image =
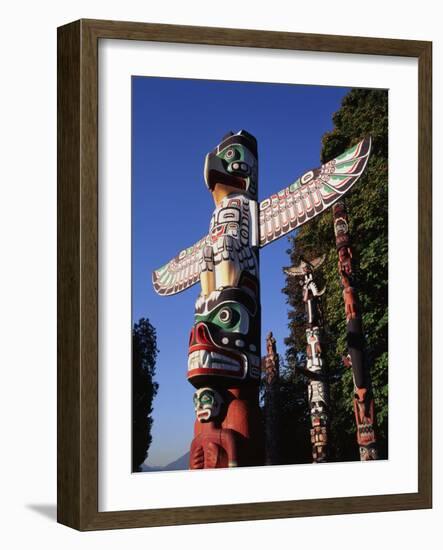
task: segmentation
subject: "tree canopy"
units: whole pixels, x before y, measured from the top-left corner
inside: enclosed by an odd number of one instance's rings
[[[147,459],[149,447],[152,441],[151,430],[153,422],[152,416],[153,408],[153,400],[160,386],[154,381],[156,357],[158,352],[157,345],[156,331],[147,318],[141,318],[133,327],[132,333],[133,345],[132,352],[133,356],[132,365],[132,450],[132,471],[140,471],[140,466]]]

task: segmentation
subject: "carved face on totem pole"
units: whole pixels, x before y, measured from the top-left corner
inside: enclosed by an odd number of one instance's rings
[[[334,220],[334,231],[336,239],[336,244],[338,248],[344,245],[350,245],[349,228],[346,209],[344,202],[339,201],[333,206]]]
[[[348,278],[352,276],[352,251],[350,246],[351,242],[350,243],[349,227],[347,219],[347,215],[344,203],[338,202],[333,206],[334,218],[334,231],[336,239],[336,246],[338,254],[339,266],[339,272],[344,276]],[[341,282],[345,285],[345,280]]]
[[[219,145],[214,150],[207,154],[205,161],[204,174],[206,186],[213,193],[215,189],[215,186],[219,184],[228,186],[239,192],[243,193],[253,200],[257,200],[258,180],[258,169],[257,142],[254,136],[243,130],[235,134],[230,132],[224,137]]]
[[[360,446],[369,446],[375,442],[374,425],[375,418],[373,397],[371,391],[366,388],[361,388],[355,387],[354,404],[354,410],[356,418],[357,428],[357,440]]]
[[[373,445],[365,447],[360,447],[360,460],[363,461],[373,460],[377,460],[378,456],[377,448],[375,442]]]
[[[201,297],[196,303],[195,312],[195,323],[191,331],[188,358],[188,380],[195,386],[213,383],[227,385],[259,380],[260,372],[259,342],[260,328],[260,315],[256,297],[256,293],[253,289],[254,280],[245,275],[241,279],[241,286],[237,288],[232,287],[212,292],[208,298]],[[245,286],[249,279],[251,287]]]
[[[196,417],[199,422],[204,423],[215,420],[220,414],[223,403],[223,399],[219,392],[212,388],[204,387],[199,389],[194,393],[193,400]]]

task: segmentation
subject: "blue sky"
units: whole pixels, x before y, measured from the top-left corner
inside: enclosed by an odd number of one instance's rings
[[[332,128],[332,114],[337,111],[348,88],[140,77],[133,77],[132,84],[132,281],[133,321],[146,316],[157,329],[159,353],[156,368],[156,379],[160,386],[154,405],[153,439],[147,462],[151,465],[165,465],[187,452],[192,438],[194,415],[192,399],[193,389],[186,379],[188,335],[193,323],[193,307],[200,288],[196,285],[181,294],[169,297],[158,297],[151,284],[151,271],[167,262],[178,252],[206,235],[214,205],[210,194],[204,185],[203,170],[204,157],[228,131],[247,130],[257,137],[259,156],[259,200],[263,199],[288,185],[304,172],[320,164],[321,137]],[[262,341],[269,329],[274,332],[280,353],[284,353],[283,339],[287,336],[287,304],[281,290],[285,284],[282,267],[289,264],[287,236],[262,249],[260,256],[262,315]]]

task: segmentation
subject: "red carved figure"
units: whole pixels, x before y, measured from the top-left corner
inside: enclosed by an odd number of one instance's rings
[[[343,289],[343,296],[345,308],[345,312],[347,321],[357,318],[358,312],[357,303],[355,293],[352,287],[348,286]]]
[[[194,395],[194,406],[196,414],[196,420],[194,438],[191,445],[190,456],[190,469],[210,468],[233,467],[238,466],[237,457],[237,452],[236,431],[222,427],[220,420],[224,403],[223,399],[219,392],[212,388],[204,387],[197,390]]]
[[[339,273],[343,276],[349,277],[352,276],[352,253],[350,247],[344,246],[339,249],[338,254],[339,259],[338,263],[338,267]]]
[[[190,464],[190,469],[209,468],[219,468],[260,465],[262,450],[260,446],[261,440],[259,432],[260,422],[260,412],[258,406],[254,407],[251,400],[251,395],[237,388],[233,388],[219,391],[209,387],[201,387],[194,394],[194,407],[196,414],[196,420],[194,430],[194,438],[191,445]]]
[[[334,230],[336,239],[336,245],[338,256],[338,271],[343,289],[343,297],[347,326],[348,355],[343,360],[345,367],[352,367],[354,383],[354,395],[353,399],[357,433],[357,441],[360,451],[360,461],[377,459],[376,439],[374,425],[374,402],[371,389],[370,374],[364,359],[364,338],[360,312],[358,306],[357,294],[355,288],[353,265],[353,257],[349,232],[348,217],[344,202],[337,202],[333,207]]]

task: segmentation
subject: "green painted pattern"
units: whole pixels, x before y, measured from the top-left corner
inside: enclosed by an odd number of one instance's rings
[[[215,309],[208,314],[204,315],[195,315],[195,322],[209,322],[214,324],[226,331],[235,332],[244,332],[244,327],[248,325],[249,315],[246,309],[241,304],[233,302],[221,304]]]
[[[324,183],[323,184],[323,189],[324,189],[326,193],[333,194],[331,193],[336,193],[336,190],[328,185]]]
[[[352,177],[352,174],[347,174],[349,175],[334,175],[330,177],[329,183],[333,184],[332,185],[336,184],[340,184],[342,181],[347,179],[350,177]]]
[[[231,144],[218,153],[218,157],[224,160],[229,163],[236,161],[242,161],[246,158],[244,153],[245,149],[242,145]],[[235,152],[234,156],[227,158],[226,156],[228,151],[232,150]]]
[[[350,157],[348,156],[354,155],[357,150],[357,149],[359,146],[359,144],[358,144],[353,147],[350,148],[336,158],[336,162],[338,162],[344,159],[346,159]]]
[[[336,170],[341,172],[344,170],[348,170],[348,171],[354,166],[355,162],[355,160],[350,160],[352,161],[341,162],[343,163],[337,163],[336,168]]]

